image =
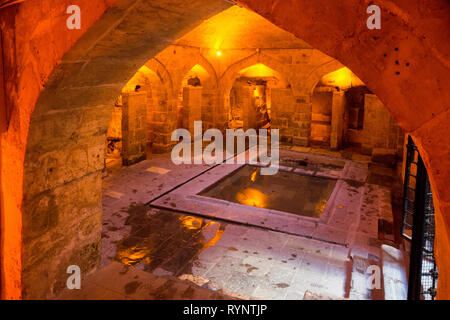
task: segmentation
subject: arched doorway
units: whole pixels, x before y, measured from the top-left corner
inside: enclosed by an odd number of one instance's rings
[[[214,126],[214,98],[216,97],[215,92],[216,87],[213,78],[203,66],[196,64],[187,72],[182,81],[178,97],[177,116],[178,128],[183,128],[189,130],[193,136],[194,121],[202,120],[205,130]]]
[[[272,98],[273,91],[277,91],[277,89],[288,89],[289,93],[290,84],[286,82],[280,73],[260,63],[244,68],[238,72],[237,76],[230,91],[229,106],[229,127],[233,129],[242,128],[245,130],[251,128],[255,129],[270,128],[272,109],[273,103],[277,112],[281,108],[277,107],[280,103],[279,96],[275,92],[275,102]]]
[[[162,110],[167,99],[167,93],[160,79],[155,72],[151,70],[146,66],[142,66],[138,71],[123,88],[115,103],[111,118],[106,135],[106,152],[105,161],[107,170],[117,170],[123,164],[130,165],[151,157],[153,141],[158,142],[160,133],[156,131],[154,127],[158,124],[158,115]],[[130,123],[130,117],[134,118]],[[139,139],[135,138],[139,135]]]

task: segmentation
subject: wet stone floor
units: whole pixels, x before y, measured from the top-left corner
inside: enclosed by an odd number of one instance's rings
[[[107,173],[103,181],[103,206],[102,261],[98,270],[87,276],[84,289],[77,293],[71,292],[62,294],[64,299],[316,299],[402,299],[405,295],[404,259],[401,251],[391,246],[387,250],[383,246],[386,240],[379,240],[378,219],[392,220],[391,195],[389,188],[374,178],[367,182],[367,161],[358,157],[353,160],[345,159],[336,154],[318,155],[309,150],[280,150],[281,164],[295,168],[296,173],[307,171],[317,173],[324,170],[333,175],[344,175],[350,179],[364,181],[358,184],[365,186],[348,196],[335,199],[333,203],[335,212],[329,220],[333,227],[316,223],[313,236],[298,235],[280,230],[270,230],[262,225],[239,222],[239,218],[221,218],[209,215],[180,212],[180,203],[170,201],[165,208],[147,205],[171,192],[192,179],[212,179],[210,186],[217,182],[218,176],[205,174],[211,165],[174,165],[170,160],[170,154],[152,155],[151,159]],[[384,287],[373,289],[367,288],[367,280],[370,276],[365,271],[366,267],[375,264],[381,267]],[[333,242],[326,239],[339,236],[343,237],[343,241]],[[309,159],[319,158],[322,163],[319,167]],[[352,201],[356,192],[361,202]]]
[[[112,259],[144,271],[161,276],[174,276],[180,279],[192,281],[199,286],[242,299],[302,299],[309,288],[321,289],[332,296],[341,297],[345,296],[347,266],[346,261],[348,249],[344,247],[270,231],[227,223],[151,208],[144,205],[131,207],[125,224],[131,227],[130,233],[118,242],[116,254]]]

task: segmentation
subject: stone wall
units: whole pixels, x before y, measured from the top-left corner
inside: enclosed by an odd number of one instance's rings
[[[67,278],[66,268],[73,264],[80,266],[83,276],[95,269],[99,261],[102,218],[101,195],[102,186],[101,173],[104,167],[106,132],[111,119],[114,104],[122,89],[137,71],[139,67],[179,37],[180,30],[190,30],[203,19],[229,6],[221,1],[194,0],[185,5],[178,3],[174,12],[170,1],[157,1],[147,2],[121,1],[119,6],[105,14],[106,24],[99,23],[60,61],[63,54],[75,43],[77,31],[65,36],[66,2],[49,1],[42,7],[42,1],[20,4],[19,28],[15,29],[22,48],[34,42],[43,56],[20,52],[18,59],[31,59],[43,74],[23,69],[27,75],[36,75],[37,78],[19,78],[16,83],[26,82],[27,93],[20,94],[20,106],[12,116],[8,138],[2,134],[2,170],[8,162],[8,175],[16,171],[15,177],[6,182],[2,173],[2,197],[7,197],[9,201],[7,215],[15,220],[4,217],[5,202],[2,198],[2,227],[14,232],[12,236],[2,230],[2,237],[8,236],[8,250],[12,250],[14,242],[19,249],[18,254],[8,253],[8,257],[18,259],[1,268],[3,294],[10,298],[41,299],[54,297],[64,286]],[[97,15],[85,15],[85,26],[89,27],[102,13],[98,2],[85,1],[83,7],[92,9]],[[13,147],[6,163],[4,157],[8,155],[4,148],[5,143]],[[37,21],[28,22],[28,12],[35,12]],[[117,37],[126,28],[134,29],[125,37]],[[6,243],[2,241],[2,264],[6,263],[4,247]],[[167,125],[167,117],[163,122],[169,133],[174,126]],[[164,34],[164,38],[150,38],[155,34]],[[158,19],[153,19],[161,11],[165,13]],[[62,37],[54,34],[55,30],[61,31]],[[162,32],[170,24],[173,29]],[[171,140],[168,132],[167,139],[162,145]],[[163,8],[171,7],[170,14]],[[21,159],[18,155],[19,149],[23,154]],[[48,82],[47,76],[54,70]],[[45,39],[51,39],[51,46]]]
[[[225,125],[225,121],[216,116],[220,105],[218,91],[215,89],[208,89],[210,90],[204,88],[202,91],[201,114],[201,119],[203,122],[204,131],[211,128],[218,128],[219,130],[223,130]]]
[[[182,116],[182,120],[183,128],[190,131],[192,139],[194,136],[194,121],[202,120],[202,98],[203,98],[202,94],[203,88],[201,87],[184,87],[183,90],[183,99]]]
[[[330,145],[331,127],[332,106],[332,102],[333,94],[332,90],[323,90],[321,91],[315,90],[312,96],[312,111],[311,134],[311,142],[317,142],[323,145]]]
[[[295,117],[296,111],[296,105],[294,95],[293,97],[292,92],[290,89],[270,88],[271,94],[271,122],[272,128],[275,128],[279,129],[280,137],[280,141],[286,143],[293,143],[294,136],[298,137],[300,134],[299,130],[298,117],[299,116]]]
[[[172,42],[210,16],[229,7],[224,1],[121,1],[93,0],[80,0],[80,6],[86,8],[82,30],[74,31],[65,29],[67,1],[58,0],[24,1],[19,7],[12,6],[1,11],[1,24],[12,50],[6,53],[7,91],[12,108],[8,131],[1,134],[1,249],[2,296],[11,299],[24,297],[37,298],[49,295],[52,281],[66,279],[65,266],[48,270],[48,276],[29,277],[29,258],[32,242],[27,234],[30,227],[32,212],[31,200],[60,189],[67,190],[78,182],[86,182],[91,196],[101,191],[100,181],[87,184],[87,179],[102,169],[105,135],[114,101],[125,83],[148,58],[155,55]],[[409,1],[392,6],[391,1],[379,0],[383,16],[383,29],[368,31],[361,16],[368,4],[354,0],[331,2],[327,0],[290,0],[282,1],[238,0],[244,5],[326,53],[340,60],[359,76],[384,103],[403,129],[412,134],[427,167],[432,186],[436,213],[436,251],[439,270],[438,299],[450,298],[450,237],[450,191],[448,187],[450,152],[448,146],[450,112],[448,105],[450,90],[447,34],[441,31],[447,29],[450,6],[446,0]],[[70,246],[67,241],[76,238],[83,226],[81,216],[72,227],[64,218],[53,229],[58,237],[51,237],[49,260],[42,260],[43,265],[51,261],[63,261],[72,254],[63,250],[66,245],[72,253],[81,252],[86,245],[98,243],[95,237]],[[70,213],[69,203],[77,204],[78,214],[90,212],[93,217],[101,206],[97,202],[81,205],[78,198],[59,199],[66,201],[66,208],[56,201],[56,210],[50,210],[52,202],[41,201],[44,216],[55,211],[63,218]],[[13,24],[4,29],[4,17],[13,17]],[[96,258],[83,255],[82,265],[87,265]],[[97,230],[102,225],[100,220],[87,225]],[[128,37],[116,37],[128,31]],[[70,160],[78,156],[79,164]],[[104,14],[105,8],[115,7]],[[45,257],[45,253],[38,252],[39,257]],[[62,119],[66,128],[61,130]],[[425,11],[428,19],[422,19]],[[347,23],[341,23],[344,16]]]
[[[239,98],[239,104],[242,111],[243,130],[253,129],[257,129],[257,117],[256,110],[255,106],[256,104],[254,96],[254,91],[253,93],[254,87],[252,86],[238,86],[237,90]]]
[[[347,128],[346,114],[347,108],[346,104],[345,93],[341,91],[334,90],[332,94],[332,118],[331,125],[330,148],[336,150],[343,148],[343,137],[345,136],[345,132]]]
[[[348,128],[345,135],[344,140],[346,144],[351,145],[361,146],[362,144],[364,112],[364,100],[365,94],[370,93],[367,87],[363,86],[356,86],[358,87],[353,87],[347,90],[345,94],[347,102],[348,108]]]
[[[122,147],[123,165],[131,165],[146,159],[146,149],[147,145],[146,142],[147,132],[146,128],[147,94],[146,92],[122,93]]]
[[[177,112],[177,104],[184,104],[176,101],[183,89],[187,75],[191,75],[194,66],[200,66],[203,72],[200,78],[203,90],[201,106],[202,110],[201,119],[204,123],[204,128],[216,128],[223,130],[227,129],[231,111],[229,103],[231,90],[242,69],[259,64],[263,64],[275,70],[279,76],[275,84],[268,85],[267,95],[272,102],[281,99],[280,104],[286,104],[286,99],[290,99],[288,110],[296,110],[282,114],[283,119],[272,124],[272,128],[277,128],[278,123],[281,123],[282,138],[285,142],[305,146],[309,145],[311,130],[311,91],[317,81],[325,74],[342,67],[340,63],[303,43],[299,39],[298,49],[289,48],[285,49],[262,49],[256,54],[246,49],[223,50],[222,54],[219,58],[212,50],[185,44],[196,35],[189,34],[169,46],[145,64],[156,77],[147,75],[140,83],[149,81],[148,88],[141,84],[142,90],[150,91],[148,98],[148,116],[148,139],[152,141],[152,153],[161,153],[170,151],[173,144],[170,140],[170,133],[183,123],[183,116]],[[288,96],[272,98],[270,89],[289,89]],[[156,88],[158,96],[158,103],[153,102]],[[136,81],[129,85],[134,88]],[[289,124],[284,120],[289,119]]]
[[[404,132],[396,123],[380,100],[374,94],[366,94],[365,97],[363,134],[362,151],[366,154],[371,155],[374,161],[382,162],[388,164],[395,164],[397,158],[401,158],[403,154]]]

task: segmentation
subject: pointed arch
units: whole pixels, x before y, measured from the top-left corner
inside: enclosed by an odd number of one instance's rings
[[[225,97],[230,91],[232,87],[234,82],[239,75],[239,71],[248,67],[258,64],[262,64],[274,70],[280,74],[284,79],[284,80],[290,84],[293,91],[295,90],[292,86],[292,81],[288,75],[287,65],[273,58],[261,53],[260,51],[256,53],[236,62],[228,67],[225,71],[221,76],[219,80],[219,86],[221,89],[221,96]]]
[[[320,80],[323,76],[332,72],[340,69],[344,67],[340,62],[332,58],[331,60],[320,65],[313,70],[307,77],[303,85],[302,91],[306,93],[311,96],[316,86]]]

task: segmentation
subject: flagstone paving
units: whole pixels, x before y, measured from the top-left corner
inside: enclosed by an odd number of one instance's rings
[[[307,225],[302,221],[283,227],[273,219],[262,224],[256,219],[239,220],[249,211],[243,210],[233,216],[198,215],[199,208],[192,213],[178,211],[180,204],[175,199],[164,208],[156,208],[146,204],[156,198],[165,196],[190,180],[209,179],[205,172],[211,165],[173,165],[169,155],[161,155],[133,166],[121,168],[104,179],[102,254],[100,270],[86,277],[82,290],[67,290],[60,298],[69,299],[310,299],[404,299],[406,295],[406,272],[407,256],[404,251],[388,234],[380,238],[379,219],[392,223],[391,189],[367,178],[370,174],[367,162],[338,158],[352,164],[340,171],[334,167],[328,167],[346,183],[345,196],[337,196],[333,213],[322,223],[314,223],[309,234],[298,233],[298,227]],[[377,266],[381,276],[381,288],[370,288],[367,283],[372,277],[367,271],[368,266]],[[290,156],[296,152],[305,150],[290,150]]]

